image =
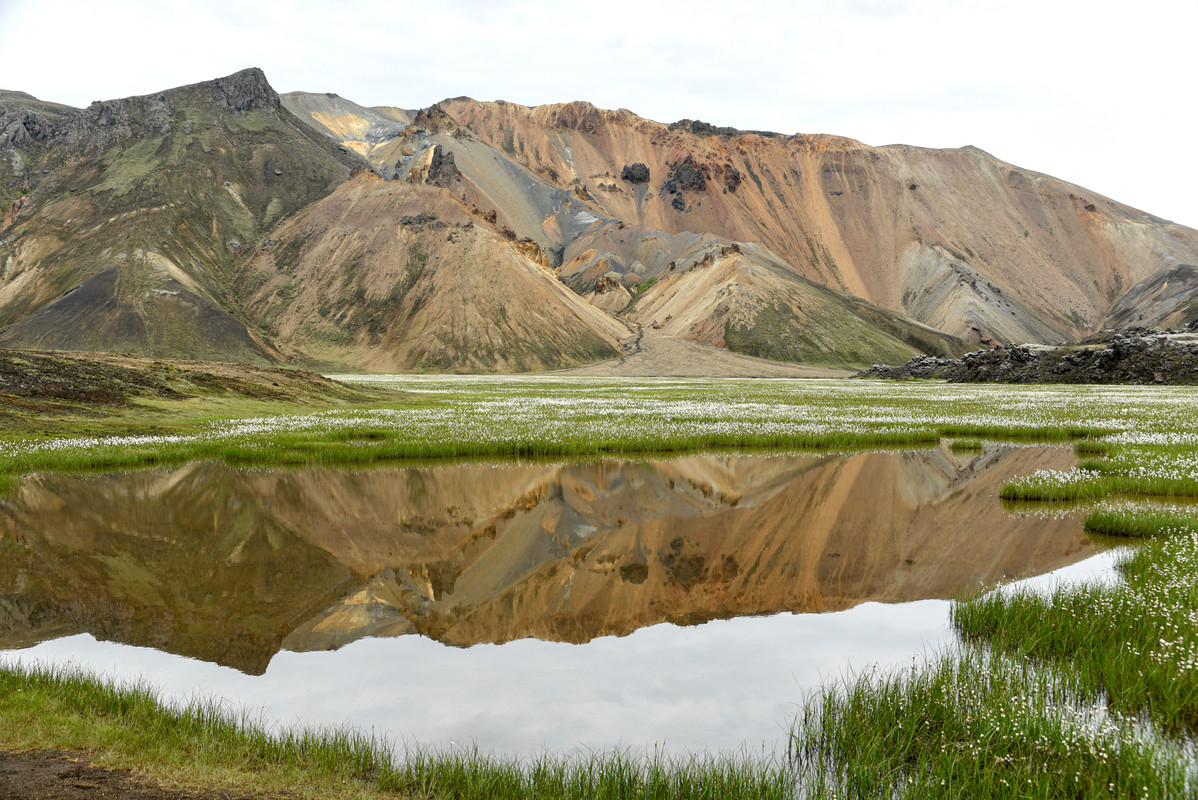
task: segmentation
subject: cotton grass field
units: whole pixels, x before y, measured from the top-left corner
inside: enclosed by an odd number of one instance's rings
[[[1198,787],[1198,505],[1186,504],[1198,496],[1198,391],[1191,388],[961,385],[851,381],[580,379],[553,377],[338,376],[344,381],[402,392],[394,403],[201,422],[167,436],[11,437],[0,443],[0,473],[11,491],[23,474],[39,470],[98,469],[203,459],[255,464],[342,463],[485,456],[494,458],[671,452],[708,449],[850,449],[931,445],[945,439],[959,452],[977,451],[993,440],[1072,442],[1081,462],[1071,471],[1037,473],[1008,482],[1002,493],[1025,513],[1051,513],[1063,503],[1084,503],[1090,531],[1127,543],[1115,583],[1042,593],[998,591],[955,602],[952,618],[962,644],[955,652],[931,655],[896,674],[864,673],[797,701],[788,751],[767,757],[722,755],[676,762],[651,754],[598,754],[588,763],[535,756],[520,764],[476,756],[383,752],[371,739],[334,735],[328,745],[340,754],[351,740],[361,752],[335,757],[335,777],[420,797],[861,797],[1194,797]],[[243,734],[259,762],[276,758],[249,722],[231,727],[221,714],[203,713],[192,727],[210,725],[234,760]],[[49,697],[64,676],[9,675],[7,680]]]

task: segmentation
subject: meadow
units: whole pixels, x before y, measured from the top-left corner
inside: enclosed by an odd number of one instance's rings
[[[42,470],[99,469],[214,458],[234,463],[340,463],[476,456],[508,457],[667,452],[712,449],[851,449],[929,445],[945,439],[959,452],[977,451],[993,441],[1072,443],[1080,456],[1077,468],[1018,477],[1004,486],[1003,497],[1045,514],[1064,502],[1087,504],[1087,528],[1108,540],[1135,543],[1122,555],[1118,582],[1039,593],[997,591],[955,602],[952,618],[962,646],[896,673],[858,675],[804,699],[793,723],[788,751],[765,759],[719,755],[678,759],[651,754],[596,754],[589,762],[534,756],[518,763],[477,755],[391,752],[369,737],[343,731],[277,740],[236,714],[205,708],[169,710],[144,693],[126,700],[83,676],[4,672],[0,687],[5,719],[41,719],[26,730],[42,731],[59,719],[63,730],[99,730],[88,719],[132,731],[156,714],[191,734],[174,745],[129,743],[132,732],[98,740],[49,733],[0,735],[0,741],[40,746],[84,746],[126,754],[135,763],[157,763],[166,751],[198,754],[241,771],[312,764],[322,780],[419,797],[1191,797],[1198,791],[1194,737],[1198,723],[1198,513],[1184,501],[1198,496],[1198,390],[1174,387],[968,386],[918,382],[577,379],[550,377],[340,376],[343,380],[396,391],[403,400],[296,413],[202,420],[166,435],[59,437],[10,436],[0,443],[0,473],[11,491],[26,473]]]

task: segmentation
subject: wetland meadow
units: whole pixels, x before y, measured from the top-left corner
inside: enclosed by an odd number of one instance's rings
[[[1180,387],[952,385],[927,382],[340,375],[362,398],[305,405],[140,399],[102,418],[19,429],[0,437],[0,745],[85,749],[114,763],[188,782],[325,796],[504,797],[1194,797],[1198,775],[1198,390]]]

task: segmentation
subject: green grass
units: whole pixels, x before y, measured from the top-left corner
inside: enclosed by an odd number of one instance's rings
[[[345,376],[365,387],[403,390],[390,402],[299,405],[247,402],[139,401],[128,409],[55,418],[0,434],[0,477],[45,470],[111,469],[209,458],[238,464],[359,463],[417,458],[516,457],[680,452],[713,448],[851,449],[933,444],[943,437],[972,440],[1065,441],[1103,436],[1122,430],[1128,404],[1182,426],[1193,425],[1188,395],[1169,397],[1172,405],[1162,405],[1155,395],[1127,398],[1074,387],[999,388],[819,381],[661,380],[492,377]],[[1143,476],[1120,477],[1096,467],[1052,492],[1065,497],[1092,497],[1110,491],[1109,482],[1123,479],[1129,492],[1155,493]],[[1039,499],[1046,492],[1031,478],[1029,488],[1007,487],[1008,498]],[[1156,491],[1177,494],[1198,490],[1198,479]],[[111,438],[106,434],[168,436],[146,440]],[[82,438],[60,435],[67,429],[90,435]]]
[[[1182,531],[1198,532],[1198,520],[1195,516],[1183,513],[1179,510],[1164,510],[1136,507],[1098,509],[1087,515],[1084,522],[1084,527],[1086,531],[1099,536],[1143,539],[1164,537]]]
[[[1118,582],[1064,587],[1048,593],[1028,589],[993,593],[953,603],[951,618],[964,649],[922,668],[830,686],[808,699],[793,735],[795,752],[814,783],[814,797],[1193,797],[1196,770],[1192,744],[1198,732],[1198,509],[1140,504],[1099,507],[1087,515],[1084,528],[1096,536],[1139,543],[1120,557]],[[1002,496],[1049,502],[1126,495],[1195,496],[1198,453],[1191,416],[1170,424],[1161,416],[1158,428],[1077,448],[1079,454],[1099,456],[1068,472],[1041,472],[1008,482]]]
[[[193,785],[227,785],[269,791],[296,792],[304,796],[360,796],[364,792],[424,798],[486,799],[521,798],[711,798],[793,798],[796,775],[786,759],[682,756],[615,751],[579,757],[542,755],[526,760],[494,757],[469,750],[435,751],[417,748],[396,751],[374,736],[346,728],[313,731],[271,730],[214,700],[197,700],[180,709],[165,705],[146,687],[115,687],[76,671],[5,668],[0,669],[0,715],[6,722],[0,745],[11,747],[67,747],[88,749],[108,765],[128,765],[173,776],[176,782]]]
[[[960,658],[947,657],[894,674],[868,675],[830,688],[805,702],[792,734],[792,751],[811,798],[1037,798],[1186,797],[1186,765],[1175,747],[1139,738],[1132,730],[1118,725],[1094,725],[1085,717],[1062,712],[1061,699],[1073,688],[1021,661],[988,658],[976,650]]]
[[[1105,457],[1082,460],[1077,469],[1066,473],[1058,472],[1038,473],[1007,483],[1000,494],[1004,499],[1052,501],[1098,498],[1115,495],[1132,495],[1158,497],[1198,497],[1198,463],[1194,457],[1198,447],[1179,445],[1114,445],[1106,442]]]

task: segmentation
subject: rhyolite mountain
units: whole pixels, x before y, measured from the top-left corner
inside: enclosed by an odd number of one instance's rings
[[[0,347],[100,351],[376,370],[515,371],[570,367],[620,356],[654,338],[686,344],[690,370],[713,369],[721,350],[782,362],[845,368],[880,362],[900,363],[919,353],[955,356],[979,344],[1076,340],[1113,325],[1182,325],[1198,316],[1198,234],[1062,181],[1009,165],[975,148],[872,147],[841,137],[738,131],[686,120],[670,126],[580,102],[534,107],[457,98],[415,112],[395,107],[365,108],[334,94],[276,93],[258,69],[212,81],[77,109],[0,91]]]

